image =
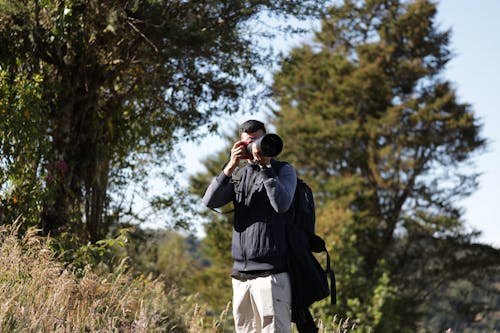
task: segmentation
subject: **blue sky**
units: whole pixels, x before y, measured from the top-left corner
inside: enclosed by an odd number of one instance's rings
[[[500,88],[500,21],[498,17],[500,13],[500,0],[442,0],[438,7],[438,21],[442,28],[452,28],[451,48],[455,55],[449,64],[445,75],[447,79],[454,83],[460,101],[471,104],[473,109],[484,125],[482,135],[490,141],[487,151],[475,159],[477,169],[483,173],[479,180],[480,184],[479,189],[462,202],[466,211],[464,217],[467,224],[483,232],[480,241],[500,247],[500,227],[499,222],[500,194],[500,110],[499,106]]]
[[[497,100],[500,96],[500,22],[498,18],[500,12],[500,0],[441,0],[438,6],[437,22],[442,29],[452,28],[451,48],[454,54],[453,58],[450,62],[444,75],[450,81],[454,84],[460,102],[469,103],[484,125],[482,135],[489,140],[488,150],[474,159],[478,171],[483,173],[479,180],[480,184],[479,189],[461,203],[465,211],[464,219],[467,226],[482,231],[479,241],[500,247],[500,228],[497,215],[500,214],[497,210],[500,206],[500,196],[498,192],[500,188],[500,114]],[[201,162],[206,155],[219,150],[224,141],[215,136],[211,136],[204,140],[203,149],[196,143],[186,144],[181,146],[190,166],[190,173],[202,170]],[[248,119],[249,114],[223,118],[222,123],[233,125]],[[282,48],[287,49],[294,44],[300,43],[300,39],[293,41],[282,41]],[[259,119],[263,115],[258,113],[252,117]]]

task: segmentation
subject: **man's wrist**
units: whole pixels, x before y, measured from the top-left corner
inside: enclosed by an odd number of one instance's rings
[[[235,170],[238,164],[237,163],[229,162],[225,167],[223,170],[223,171],[228,177],[232,176],[233,171]]]

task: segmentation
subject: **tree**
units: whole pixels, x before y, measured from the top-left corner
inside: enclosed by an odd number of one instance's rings
[[[230,278],[233,261],[231,254],[231,242],[233,226],[233,214],[221,214],[205,209],[199,213],[206,219],[204,226],[206,236],[202,241],[201,251],[208,262],[207,266],[202,268],[191,280],[192,290],[198,292],[201,299],[205,301],[214,312],[221,312],[231,299],[232,287]],[[222,166],[228,161],[228,152],[234,143],[236,136],[231,137],[227,137],[227,145],[217,153],[207,158],[204,162],[206,171],[197,173],[190,178],[190,192],[200,201],[212,179],[222,172]],[[229,204],[219,209],[222,212],[230,212],[233,204]]]
[[[69,231],[84,239],[97,240],[105,235],[111,216],[112,192],[131,181],[144,179],[152,165],[175,162],[169,153],[177,140],[191,136],[200,125],[215,128],[214,116],[237,111],[242,100],[256,102],[266,89],[255,89],[263,80],[256,67],[272,60],[273,54],[253,44],[249,24],[265,11],[270,15],[292,15],[303,18],[314,13],[321,1],[210,1],[146,0],[128,1],[64,0],[6,1],[0,2],[0,108],[2,191],[5,212],[16,218],[21,212],[28,224],[41,223],[44,234]]]
[[[334,256],[340,289],[338,312],[361,320],[360,331],[371,327],[377,332],[415,332],[426,309],[425,302],[433,292],[447,298],[438,291],[440,287],[462,279],[470,281],[480,274],[490,274],[499,264],[499,250],[472,242],[476,234],[466,231],[458,201],[476,189],[478,175],[471,166],[474,156],[487,145],[480,133],[481,126],[470,105],[459,101],[452,84],[443,77],[442,73],[451,56],[449,48],[450,31],[440,31],[435,23],[436,5],[428,0],[406,1],[390,0],[356,1],[347,0],[330,8],[313,43],[294,49],[275,76],[274,90],[278,106],[275,123],[278,132],[284,139],[286,159],[293,163],[300,173],[312,186],[318,201],[318,228],[326,234]]]

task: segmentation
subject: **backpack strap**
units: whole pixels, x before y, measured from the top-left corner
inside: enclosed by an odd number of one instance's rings
[[[336,302],[336,281],[334,272],[331,268],[330,261],[330,257],[328,251],[325,249],[326,254],[327,258],[327,262],[326,273],[329,274],[330,280],[330,304],[335,306]]]
[[[211,210],[219,214],[228,214],[234,212],[235,210],[234,208],[228,211],[220,211],[214,208],[209,207]]]
[[[326,258],[327,262],[326,266],[325,273],[329,275],[330,281],[330,294],[331,304],[334,305],[336,304],[336,281],[334,272],[331,266],[331,262],[328,250],[326,249],[326,245],[324,240],[319,236],[315,234],[309,234],[309,242],[311,251],[316,253],[325,252],[326,254]]]
[[[278,174],[280,170],[284,165],[288,164],[288,162],[275,160],[276,159],[272,159],[271,162],[271,166],[276,173],[277,174]]]

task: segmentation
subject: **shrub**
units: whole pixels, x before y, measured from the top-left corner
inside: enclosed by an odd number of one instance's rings
[[[37,230],[31,229],[19,237],[17,226],[2,225],[0,229],[0,332],[158,332],[189,332],[188,326],[192,320],[192,312],[193,302],[179,296],[174,288],[166,293],[164,283],[142,276],[133,276],[120,267],[112,273],[103,273],[97,274],[87,267],[82,274],[77,275],[54,257],[54,252],[50,250],[47,239],[36,236]]]

